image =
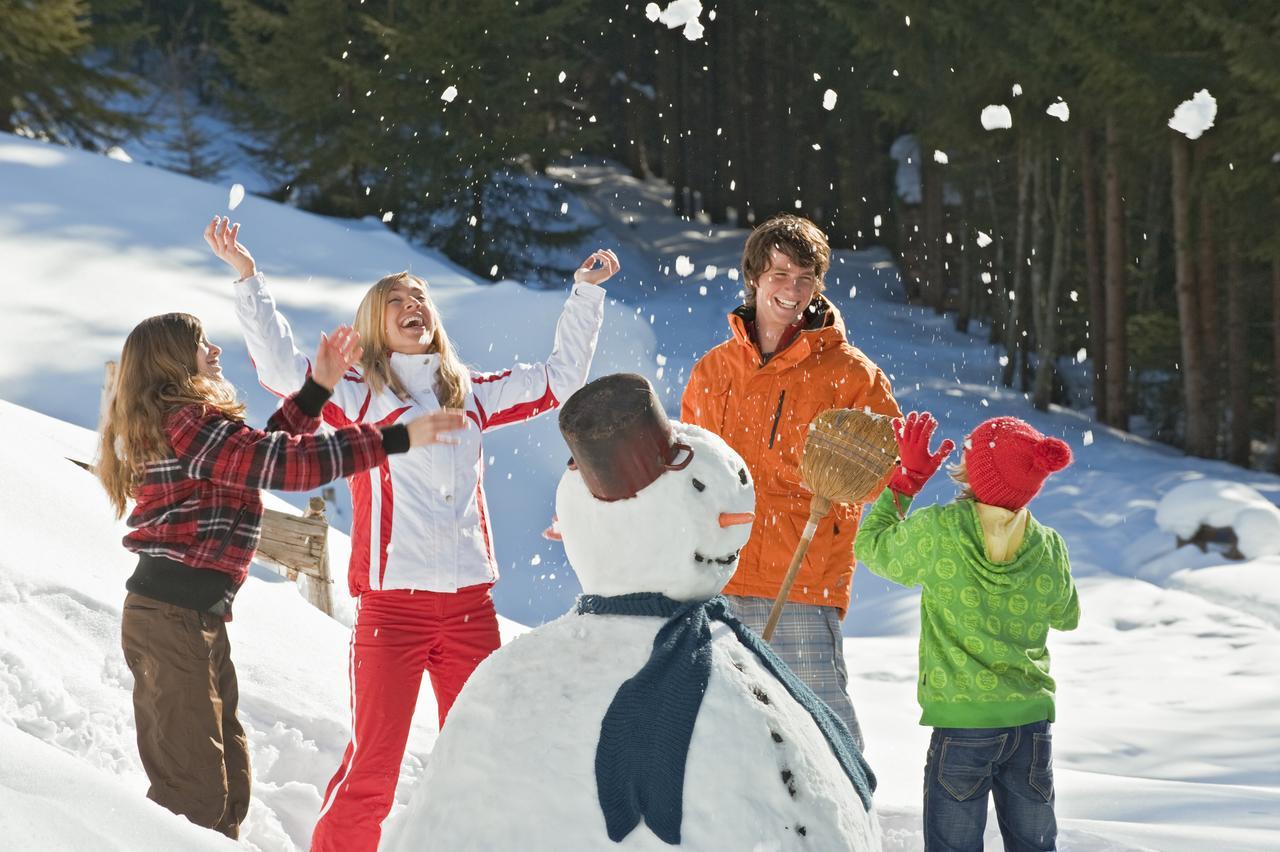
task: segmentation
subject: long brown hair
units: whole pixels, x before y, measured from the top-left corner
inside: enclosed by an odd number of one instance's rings
[[[234,387],[224,379],[198,374],[197,349],[206,338],[200,320],[187,313],[171,313],[148,318],[135,327],[124,343],[117,374],[101,423],[96,471],[119,517],[124,515],[126,500],[134,495],[147,463],[161,459],[172,453],[162,427],[166,416],[175,409],[192,403],[205,406],[239,422],[244,420],[245,405],[237,401]]]
[[[463,408],[470,389],[470,374],[449,341],[439,312],[429,296],[427,281],[406,271],[384,276],[369,289],[358,306],[353,328],[360,334],[363,351],[360,363],[365,380],[376,394],[389,387],[401,400],[408,399],[408,391],[390,365],[390,351],[385,331],[385,306],[391,290],[396,284],[415,285],[421,289],[432,320],[433,334],[428,351],[438,354],[440,363],[434,389],[441,406],[449,408]]]

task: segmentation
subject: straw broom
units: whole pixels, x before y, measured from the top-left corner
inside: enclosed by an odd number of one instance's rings
[[[816,532],[818,524],[834,503],[862,502],[891,470],[897,457],[897,443],[892,430],[890,417],[855,409],[830,409],[819,415],[810,425],[801,462],[802,482],[813,494],[808,521],[804,529],[762,635],[767,642],[771,639],[804,557]]]

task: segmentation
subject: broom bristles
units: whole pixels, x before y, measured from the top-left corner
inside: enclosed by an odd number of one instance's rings
[[[811,423],[801,462],[801,472],[804,483],[812,492],[833,502],[853,503],[862,501],[891,470],[897,456],[897,445],[891,425],[892,417],[854,409],[832,409],[822,413]]]

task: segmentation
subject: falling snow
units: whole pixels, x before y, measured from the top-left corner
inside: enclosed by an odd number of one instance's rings
[[[1169,127],[1185,135],[1188,139],[1195,140],[1214,125],[1217,109],[1216,99],[1205,89],[1201,89],[1190,99],[1182,102],[1175,110],[1168,122]]]
[[[983,128],[989,131],[996,129],[1010,129],[1012,125],[1012,116],[1007,106],[991,104],[983,108],[980,118]]]

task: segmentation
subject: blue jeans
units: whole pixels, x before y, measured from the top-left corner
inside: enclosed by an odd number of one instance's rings
[[[1052,766],[1052,739],[1048,720],[1015,727],[978,729],[958,728],[935,728],[931,739],[925,775],[923,817],[926,852],[969,852],[983,849],[983,835],[987,818],[988,792],[994,794],[996,812],[1006,852],[1049,852],[1056,849],[1057,831]]]

